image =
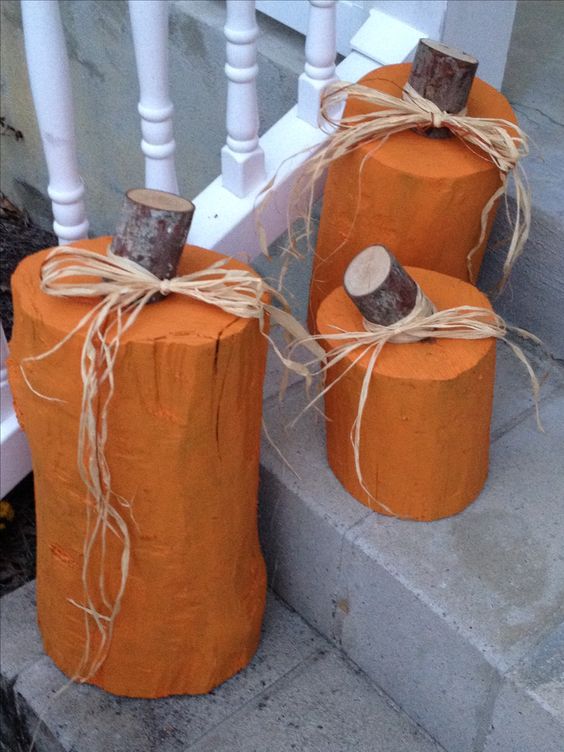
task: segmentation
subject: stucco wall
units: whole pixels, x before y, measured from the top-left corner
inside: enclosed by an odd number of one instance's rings
[[[529,240],[502,296],[494,299],[495,308],[510,321],[534,332],[543,338],[548,349],[556,358],[564,360],[564,85],[564,3],[559,0],[528,0],[518,4],[510,50],[502,89],[516,111],[521,126],[530,137],[530,154],[523,162],[532,192],[532,224]],[[491,290],[499,278],[503,255],[495,252],[496,248],[506,248],[511,231],[503,211],[499,211],[480,280],[484,289]]]
[[[138,89],[126,0],[61,0],[61,8],[71,68],[81,172],[87,186],[87,209],[93,235],[109,232],[114,228],[117,209],[124,190],[143,183],[143,158],[139,147],[140,135],[139,117],[136,110]],[[220,150],[225,141],[225,42],[223,34],[224,4],[213,0],[189,0],[183,3],[171,4],[170,51],[171,94],[176,107],[175,130],[178,175],[181,193],[187,197],[195,196],[220,173]],[[28,209],[33,218],[48,228],[51,223],[51,209],[46,196],[47,174],[31,99],[25,64],[19,0],[3,0],[1,7],[1,75],[2,114],[8,123],[25,134],[22,142],[5,135],[0,139],[2,166],[1,188],[15,203]],[[258,82],[261,131],[269,127],[295,103],[297,79],[303,65],[303,39],[273,22],[261,17],[261,38],[259,42],[259,77]]]

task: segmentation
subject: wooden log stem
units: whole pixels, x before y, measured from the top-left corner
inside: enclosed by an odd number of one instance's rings
[[[443,111],[454,114],[461,112],[466,107],[470,91],[478,66],[478,60],[464,52],[441,42],[428,39],[421,39],[417,48],[408,82],[418,94],[434,103]],[[430,138],[448,138],[453,134],[446,128],[429,128],[417,131]]]
[[[417,284],[390,251],[382,245],[375,245],[367,248],[358,254],[349,264],[344,274],[344,289],[367,321],[387,327],[406,317],[415,307],[419,289]]]
[[[174,194],[162,191],[149,189],[132,189],[126,193],[115,233],[111,245],[111,252],[119,256],[131,259],[147,269],[161,279],[169,279],[175,276],[195,208],[191,202]]]

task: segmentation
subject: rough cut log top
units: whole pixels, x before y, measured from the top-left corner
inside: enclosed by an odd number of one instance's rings
[[[375,245],[367,248],[358,254],[350,263],[345,272],[344,279],[344,289],[367,321],[387,327],[406,317],[415,308],[418,292],[418,286],[395,257],[382,245]]]
[[[467,103],[469,94],[478,66],[478,60],[470,55],[462,51],[438,41],[423,39],[418,44],[409,79],[409,84],[422,96],[431,101],[444,111],[451,113],[457,113],[463,110]]]

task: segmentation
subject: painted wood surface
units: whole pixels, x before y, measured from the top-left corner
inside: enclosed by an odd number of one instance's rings
[[[317,126],[321,99],[324,90],[328,84],[336,79],[335,65],[336,51],[336,0],[310,0],[310,8],[305,47],[305,63],[304,72],[300,76],[298,84],[298,116],[313,126]]]
[[[376,241],[390,249],[402,264],[426,268],[468,280],[467,255],[479,240],[483,208],[501,184],[500,170],[481,154],[469,149],[458,139],[427,139],[410,129],[394,135],[377,148],[370,141],[332,164],[328,171],[310,289],[310,326],[314,326],[318,306],[331,290],[341,285],[346,266],[358,252]],[[468,104],[469,115],[502,118],[515,123],[515,114],[504,96],[477,78],[472,87]],[[363,78],[363,83],[395,96],[401,92],[410,72],[410,64],[383,67]],[[486,237],[473,258],[473,273],[478,274],[495,214],[493,210],[489,216]],[[349,116],[370,112],[370,105],[349,99],[345,112]]]
[[[358,411],[360,393],[369,355],[352,365],[359,352],[353,353],[329,370],[328,383],[335,382],[326,394],[325,403],[328,460],[333,472],[348,492],[375,511],[390,514],[377,501],[383,502],[396,517],[417,520],[433,520],[453,515],[465,508],[481,491],[488,473],[489,437],[495,369],[495,340],[432,339],[406,344],[386,344],[374,368],[363,416],[360,446],[360,464],[365,484],[376,501],[372,500],[359,484],[350,433]],[[491,308],[486,296],[468,283],[431,271],[407,267],[407,271],[439,310],[462,305],[470,305]],[[334,333],[336,327],[345,331],[363,331],[361,314],[340,286],[324,300],[318,310],[317,327],[320,334]],[[336,345],[326,340],[325,349]]]
[[[28,74],[49,176],[48,195],[51,200],[54,218],[53,229],[62,244],[86,237],[88,229],[84,200],[84,185],[79,173],[69,64],[59,8],[57,0],[22,0],[21,6]]]
[[[124,511],[131,537],[129,574],[108,657],[92,683],[119,695],[147,697],[206,693],[248,664],[258,644],[266,592],[265,569],[257,533],[257,502],[263,378],[267,343],[254,319],[240,319],[213,306],[172,294],[166,300],[146,308],[124,336],[114,366],[115,392],[109,409],[107,455],[114,492],[132,503],[132,518]],[[28,257],[17,269],[14,280],[15,324],[10,375],[18,412],[29,438],[33,457],[37,508],[38,565],[37,570],[37,608],[46,652],[67,675],[75,673],[84,645],[84,615],[68,598],[83,602],[81,570],[85,520],[85,488],[77,470],[76,451],[82,388],[80,375],[81,335],[73,338],[47,360],[28,364],[27,376],[41,393],[66,400],[64,405],[39,398],[24,383],[18,366],[24,356],[36,354],[38,331],[43,347],[51,347],[78,322],[91,302],[58,299],[41,293],[37,282],[46,251]],[[183,275],[206,267],[220,258],[217,254],[187,246],[178,270]],[[107,540],[108,593],[113,593],[119,580],[121,546],[113,534]],[[102,254],[111,240],[108,236],[81,243]],[[100,550],[92,553],[90,572],[98,571]]]
[[[142,140],[141,148],[145,158],[145,187],[178,194],[178,185],[174,157],[176,146],[173,135],[173,117],[174,107],[169,95],[168,54],[168,31],[169,3],[161,0],[129,0],[129,9],[140,94],[138,109],[141,119]]]
[[[18,422],[13,406],[11,391],[8,380],[7,361],[9,354],[8,346],[3,329],[0,324],[0,460],[0,496],[2,497],[8,492],[31,471],[31,458],[26,438]]]
[[[258,73],[256,42],[259,34],[256,17],[254,0],[226,0],[226,21],[224,29],[226,40],[226,59],[225,72],[228,80],[226,117],[227,141],[221,152],[222,182],[224,186],[238,197],[243,197],[258,185],[265,183],[264,151],[259,144],[259,125],[256,80]]]

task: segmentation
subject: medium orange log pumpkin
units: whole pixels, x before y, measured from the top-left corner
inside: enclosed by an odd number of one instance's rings
[[[464,280],[468,280],[467,255],[479,240],[482,209],[501,184],[499,169],[481,152],[472,150],[457,138],[431,139],[413,131],[406,131],[390,136],[387,141],[368,141],[350,154],[333,163],[328,170],[310,290],[309,326],[313,330],[319,304],[332,290],[341,285],[345,269],[358,251],[376,243],[392,248],[400,263],[438,271]],[[502,118],[514,123],[516,119],[506,97],[477,77],[472,86],[468,102],[468,116]],[[409,63],[382,67],[366,76],[358,82],[400,98],[410,71]],[[350,98],[346,103],[345,116],[352,116],[370,112],[370,104]],[[480,267],[495,213],[491,211],[486,238],[473,258],[473,270],[476,277]]]

